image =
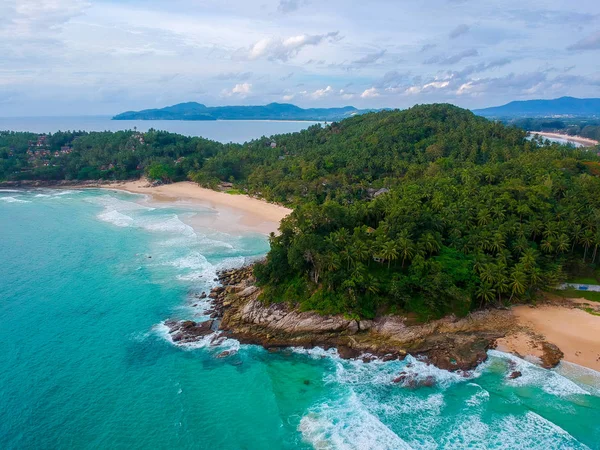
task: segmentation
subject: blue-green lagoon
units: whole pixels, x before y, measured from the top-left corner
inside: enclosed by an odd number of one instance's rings
[[[565,363],[550,372],[510,355],[490,350],[489,360],[468,376],[445,372],[410,357],[404,361],[382,362],[342,361],[333,352],[296,350],[275,354],[229,340],[214,348],[204,342],[185,347],[175,346],[167,337],[163,323],[168,318],[202,319],[206,305],[193,296],[212,287],[218,269],[239,266],[268,252],[268,237],[248,231],[236,232],[189,226],[194,218],[219,212],[185,205],[147,202],[142,196],[103,190],[0,190],[0,448],[5,449],[168,449],[287,449],[291,448],[424,449],[448,448],[561,449],[600,448],[600,374]],[[392,383],[402,370],[436,378],[436,386],[412,389]],[[516,367],[524,376],[510,381],[506,375]],[[238,350],[228,358],[215,357],[225,349]]]

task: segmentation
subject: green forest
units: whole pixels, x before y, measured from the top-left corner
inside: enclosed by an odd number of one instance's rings
[[[262,299],[267,302],[291,302],[306,310],[368,318],[381,313],[411,312],[426,320],[452,312],[463,315],[479,307],[508,305],[513,302],[534,301],[539,290],[550,288],[571,274],[588,270],[600,260],[600,166],[596,152],[528,139],[520,128],[493,122],[456,107],[440,104],[417,106],[407,110],[369,113],[324,126],[316,125],[302,132],[259,139],[242,145],[228,145],[161,132],[58,133],[48,137],[49,158],[40,167],[37,157],[27,153],[37,134],[0,133],[0,179],[125,179],[145,175],[168,182],[187,178],[213,188],[226,181],[252,195],[294,207],[294,212],[282,222],[279,236],[271,235],[271,249],[265,261],[254,269],[263,290]]]

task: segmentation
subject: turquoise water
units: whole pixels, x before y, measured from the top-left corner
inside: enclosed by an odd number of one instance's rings
[[[152,205],[138,196],[106,191],[62,191],[42,190],[14,192],[2,190],[0,198],[0,449],[208,448],[231,449],[343,448],[380,449],[490,448],[559,449],[600,448],[600,395],[598,374],[569,364],[549,372],[510,355],[492,351],[488,362],[467,376],[447,373],[410,358],[399,363],[343,361],[324,351],[271,353],[230,340],[215,348],[204,342],[186,348],[177,347],[167,339],[162,322],[170,317],[202,319],[204,304],[198,304],[191,295],[211,287],[217,269],[239,265],[268,251],[267,238],[252,234],[234,235],[212,230],[194,230],[185,223],[195,214],[216,214],[210,210],[191,210],[184,206]],[[436,386],[411,389],[391,382],[403,370],[437,380]],[[519,369],[524,377],[508,381],[506,374]],[[215,358],[226,348],[238,352],[227,358]]]

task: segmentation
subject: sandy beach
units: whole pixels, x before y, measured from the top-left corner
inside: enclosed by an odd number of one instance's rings
[[[518,326],[518,331],[498,341],[498,349],[502,351],[511,352],[524,357],[541,358],[542,351],[540,343],[544,340],[558,346],[564,354],[564,360],[569,362],[600,371],[600,318],[575,306],[600,308],[600,304],[580,299],[570,299],[559,302],[552,302],[538,306],[521,305],[512,308],[512,312],[516,319]]]
[[[203,188],[193,182],[181,182],[153,187],[149,186],[147,180],[141,180],[112,184],[103,188],[121,190],[133,193],[145,194],[151,196],[152,201],[161,202],[176,202],[184,206],[209,208],[216,213],[189,219],[190,226],[207,226],[214,229],[226,231],[236,231],[240,228],[265,234],[277,231],[281,220],[293,211],[290,209],[245,195],[234,195]]]
[[[595,146],[599,144],[599,142],[595,140],[578,136],[572,136],[565,134],[546,132],[542,132],[530,131],[529,133],[532,135],[538,135],[549,138],[553,138],[564,139],[570,141],[576,142],[581,144],[585,147],[591,147]]]

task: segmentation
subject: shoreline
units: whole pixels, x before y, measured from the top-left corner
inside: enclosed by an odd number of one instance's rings
[[[579,136],[573,136],[565,134],[551,132],[529,131],[527,132],[531,135],[538,135],[544,137],[562,139],[582,144],[584,148],[585,147],[593,147],[600,144],[598,141],[591,139]]]
[[[597,337],[600,326],[600,316],[590,313],[582,308],[590,308],[596,311],[600,311],[600,303],[595,303],[580,299],[563,299],[550,298],[547,302],[536,306],[526,305],[515,305],[510,309],[518,327],[518,331],[498,340],[498,349],[507,352],[535,360],[540,359],[542,355],[542,342],[549,342],[557,346],[563,354],[562,360],[572,363],[600,372],[600,342]]]
[[[71,180],[53,180],[49,181],[31,180],[0,182],[0,187],[22,189],[50,188],[59,189],[75,188],[82,189],[101,189],[125,192],[135,194],[143,194],[149,196],[151,201],[164,204],[171,203],[194,209],[211,209],[215,214],[206,214],[186,219],[188,225],[195,227],[207,227],[219,230],[225,230],[233,232],[245,230],[267,235],[278,232],[281,220],[290,214],[292,209],[243,194],[229,194],[204,188],[192,182],[185,181],[155,186],[150,186],[147,180],[143,179],[136,180],[109,181],[99,180],[87,180],[83,181]]]
[[[212,325],[221,330],[224,336],[233,338],[244,344],[260,345],[270,351],[278,351],[289,347],[337,349],[339,356],[345,359],[361,359],[366,362],[378,357],[383,360],[402,359],[408,354],[425,358],[430,363],[443,370],[468,372],[487,359],[487,350],[492,349],[512,354],[547,369],[555,368],[562,360],[600,373],[600,348],[594,340],[600,325],[600,317],[579,309],[590,304],[553,299],[538,306],[517,305],[509,309],[492,309],[475,311],[463,318],[450,316],[424,323],[417,323],[402,315],[377,317],[372,320],[351,320],[341,315],[323,316],[313,312],[302,312],[284,303],[264,303],[258,298],[262,291],[255,284],[251,265],[243,268],[225,271],[219,274],[220,285],[212,290],[208,296],[212,301],[209,312]],[[171,322],[170,334],[175,337],[174,341],[191,342],[207,335],[206,326],[187,321]],[[518,377],[520,373],[514,372],[511,376]],[[600,304],[594,306],[600,310]]]
[[[224,193],[201,187],[195,183],[187,181],[155,186],[149,186],[145,179],[100,186],[101,189],[119,190],[131,193],[149,195],[153,201],[170,203],[175,202],[185,205],[208,208],[218,213],[210,217],[193,218],[189,220],[191,226],[206,226],[218,229],[239,229],[238,225],[264,234],[277,233],[281,220],[291,213],[291,209],[242,194],[236,195]]]

